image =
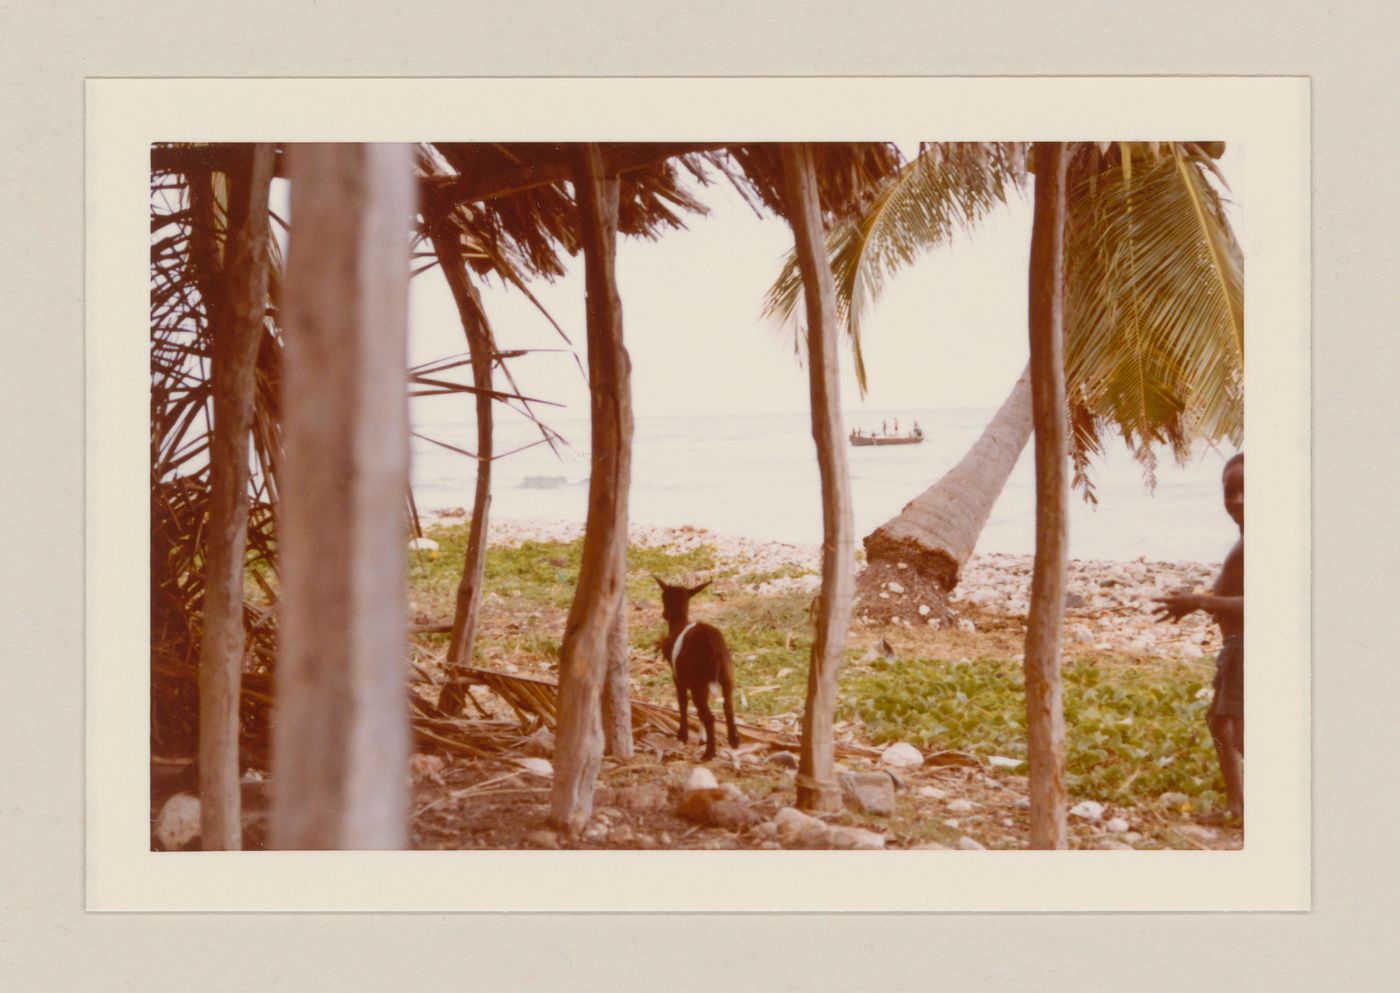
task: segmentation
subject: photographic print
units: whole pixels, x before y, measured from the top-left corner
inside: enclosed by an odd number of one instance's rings
[[[1263,788],[1251,785],[1247,833],[1244,731],[1246,348],[1298,350],[1276,327],[1258,337],[1245,289],[1256,276],[1247,230],[1267,207],[1238,178],[1265,152],[1207,115],[1187,131],[1118,109],[1086,138],[987,127],[1008,140],[969,140],[963,123],[942,137],[936,117],[797,137],[635,139],[599,123],[594,133],[444,139],[364,134],[364,141],[147,135],[148,859],[236,872],[288,852],[530,853],[596,873],[688,852],[686,865],[750,853],[784,868],[878,858],[882,873],[979,872],[996,860],[1062,852],[1054,872],[1171,873],[1160,858],[1279,858],[1285,837]],[[1251,662],[1250,705],[1302,680],[1261,683]],[[1305,490],[1307,477],[1275,459],[1265,471]],[[1305,758],[1306,728],[1282,744]]]

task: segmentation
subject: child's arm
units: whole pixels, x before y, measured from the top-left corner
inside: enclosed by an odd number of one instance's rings
[[[1153,602],[1160,605],[1157,609],[1157,619],[1177,621],[1198,610],[1206,611],[1218,619],[1223,617],[1242,621],[1244,610],[1244,597],[1240,595],[1224,596],[1213,594],[1192,594],[1176,594],[1155,598]]]

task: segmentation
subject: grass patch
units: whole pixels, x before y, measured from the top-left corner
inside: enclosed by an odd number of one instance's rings
[[[745,586],[759,585],[781,579],[793,579],[819,574],[816,570],[801,565],[786,565],[775,569],[747,572],[738,576],[738,581]]]
[[[1210,699],[1202,691],[1208,679],[1208,663],[1109,664],[1083,658],[1064,669],[1067,786],[1071,794],[1120,803],[1135,797],[1153,798],[1170,790],[1218,804],[1216,763],[1203,718]],[[979,754],[1026,759],[1024,684],[1021,664],[1001,659],[981,658],[974,660],[917,659],[893,664],[880,661],[844,677],[838,717],[859,718],[872,741],[907,740],[926,748],[954,748]]]

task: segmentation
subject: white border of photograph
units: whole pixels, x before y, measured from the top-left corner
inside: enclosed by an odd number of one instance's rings
[[[1310,907],[1309,88],[1305,78],[1221,78],[213,80],[92,80],[87,87],[87,466],[86,903],[89,910],[726,911],[1306,910]],[[154,853],[149,850],[148,621],[149,147],[152,141],[681,140],[1224,139],[1240,151],[1231,176],[1246,264],[1246,441],[1252,546],[1248,569],[1247,840],[1242,852],[634,852]]]

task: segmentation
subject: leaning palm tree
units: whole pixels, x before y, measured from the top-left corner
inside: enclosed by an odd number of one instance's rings
[[[1238,442],[1242,435],[1242,259],[1214,179],[1224,185],[1214,160],[1224,148],[1218,143],[1138,143],[1075,143],[1068,148],[1065,358],[1075,484],[1092,501],[1091,460],[1102,452],[1105,434],[1117,431],[1151,477],[1157,444],[1167,444],[1178,461],[1186,457],[1195,438]],[[1026,146],[1020,143],[926,144],[862,215],[833,228],[828,238],[842,317],[856,357],[858,381],[866,386],[860,351],[861,320],[889,278],[925,252],[969,228],[1023,185],[1030,170]],[[1023,372],[982,435],[954,468],[864,539],[869,562],[907,563],[947,592],[952,590],[1032,430],[1030,378]],[[789,325],[797,323],[802,290],[791,257],[769,293],[764,310]]]

